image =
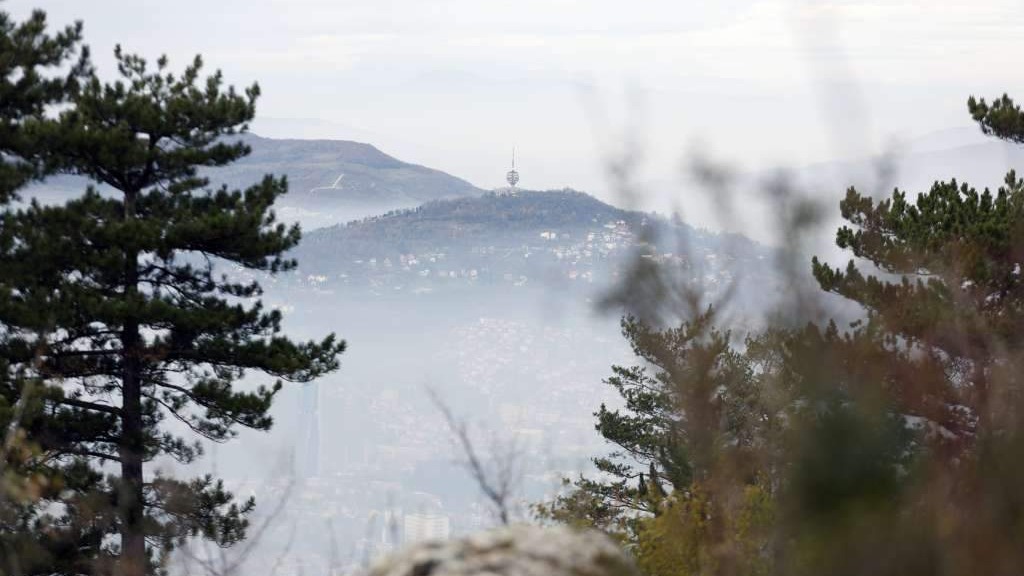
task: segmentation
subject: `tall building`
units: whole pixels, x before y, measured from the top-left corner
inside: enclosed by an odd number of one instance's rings
[[[407,544],[424,541],[435,541],[448,540],[451,534],[450,523],[448,516],[439,514],[421,514],[405,514],[403,521],[403,543]]]
[[[300,404],[300,426],[296,461],[297,475],[301,478],[313,478],[320,475],[320,426],[319,403],[319,388],[317,382],[310,382],[302,385]]]

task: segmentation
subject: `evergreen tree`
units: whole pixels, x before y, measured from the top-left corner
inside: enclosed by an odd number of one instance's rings
[[[300,344],[281,335],[281,313],[263,308],[256,276],[290,270],[296,264],[283,255],[299,241],[300,230],[276,222],[271,205],[288,189],[284,179],[269,176],[243,191],[212,187],[198,169],[225,165],[249,153],[249,147],[229,137],[247,129],[259,91],[255,84],[241,93],[223,85],[220,72],[201,79],[202,62],[198,56],[179,76],[168,71],[165,57],[151,70],[142,58],[122,52],[115,50],[121,80],[105,84],[92,74],[55,125],[41,128],[39,135],[67,171],[83,175],[104,186],[104,194],[91,186],[81,197],[61,206],[32,205],[2,215],[0,225],[10,239],[0,256],[6,298],[0,303],[0,320],[12,331],[0,353],[15,368],[46,383],[46,415],[33,437],[49,460],[84,465],[89,485],[62,525],[79,534],[85,525],[96,534],[92,570],[134,576],[157,571],[166,554],[186,538],[201,536],[225,547],[243,538],[252,501],[236,502],[217,479],[207,476],[188,481],[144,474],[145,463],[161,455],[187,463],[199,456],[200,444],[167,432],[161,422],[173,417],[201,438],[221,443],[235,435],[238,426],[266,431],[272,424],[268,411],[282,381],[306,382],[335,369],[344,344],[333,336]],[[254,370],[274,377],[272,385],[237,387],[237,380]]]
[[[540,510],[550,518],[614,530],[632,545],[640,568],[650,575],[733,574],[1019,574],[1024,563],[1023,463],[1019,456],[1024,447],[1024,339],[1019,328],[1024,320],[1024,183],[1012,171],[997,192],[981,191],[955,181],[938,183],[912,201],[899,189],[881,203],[850,189],[839,207],[848,224],[837,231],[837,244],[878,268],[870,275],[851,262],[843,271],[813,260],[812,271],[822,288],[863,304],[868,318],[842,331],[833,323],[796,330],[772,328],[736,348],[702,316],[676,330],[657,331],[627,320],[624,331],[643,365],[616,369],[610,382],[623,398],[623,409],[598,411],[598,431],[622,450],[596,462],[603,474],[598,480],[579,479],[571,492]],[[991,104],[970,98],[968,108],[985,133],[1024,144],[1024,112],[1005,95]]]
[[[0,204],[9,201],[18,189],[32,179],[45,173],[47,167],[46,152],[36,137],[39,124],[48,122],[45,112],[52,106],[63,103],[76,88],[80,79],[89,69],[88,49],[78,47],[81,40],[81,22],[68,27],[51,36],[46,31],[46,17],[43,11],[34,11],[26,22],[14,22],[6,12],[0,12]],[[68,72],[58,74],[56,69],[70,62]],[[77,52],[78,58],[71,62]]]
[[[890,371],[877,377],[888,401],[859,425],[855,419],[833,421],[838,427],[814,430],[802,452],[806,466],[796,466],[793,484],[795,518],[814,533],[806,535],[802,558],[804,573],[883,573],[1018,574],[1024,564],[1020,543],[1024,537],[1024,499],[1019,490],[1024,474],[1019,455],[1024,446],[1024,339],[1020,327],[1024,321],[1024,182],[1011,170],[997,191],[981,190],[955,180],[939,181],[911,201],[901,189],[879,202],[851,187],[839,207],[848,224],[837,231],[836,244],[876,267],[874,273],[865,273],[851,260],[844,270],[813,260],[811,269],[822,288],[860,303],[867,312],[867,323],[856,334],[875,340],[887,353],[883,361]],[[990,103],[970,97],[967,108],[984,133],[1017,143],[1024,143],[1024,113],[1006,94]],[[915,421],[922,433],[910,458],[880,468],[869,460],[893,462],[892,455],[906,452],[879,435],[878,413]],[[851,453],[844,467],[869,475],[860,482],[887,490],[867,490],[826,473],[833,454]],[[879,558],[878,547],[885,547],[887,555]],[[875,453],[863,449],[875,445]]]
[[[911,202],[904,191],[894,190],[892,197],[878,202],[850,187],[840,205],[842,215],[851,225],[840,227],[835,238],[838,246],[873,264],[882,274],[865,274],[851,260],[844,271],[813,259],[813,273],[822,288],[862,304],[875,328],[947,367],[953,378],[932,379],[926,383],[920,378],[914,378],[913,404],[903,406],[944,428],[955,452],[968,446],[979,430],[989,429],[994,417],[1006,404],[992,385],[1002,363],[1024,346],[1024,284],[1021,267],[1024,262],[1024,182],[1011,170],[995,193],[952,180],[938,182]],[[1005,95],[991,104],[970,97],[969,110],[984,132],[1015,142],[1024,142],[1024,113]]]
[[[6,209],[9,202],[17,198],[19,188],[49,172],[54,166],[53,158],[39,140],[40,135],[53,120],[47,113],[68,100],[89,68],[88,50],[81,46],[81,23],[69,26],[52,34],[48,33],[45,13],[35,10],[25,22],[14,22],[6,12],[0,12],[0,206]],[[44,511],[49,500],[61,490],[74,489],[76,471],[40,461],[38,452],[28,438],[43,416],[40,384],[22,373],[5,358],[0,355],[0,574],[26,574],[74,571],[72,565],[59,563],[54,556]],[[0,227],[0,251],[9,250],[12,239],[7,229]],[[0,300],[9,297],[5,268],[0,267]],[[0,321],[0,343],[10,335],[10,327]]]
[[[613,365],[613,376],[605,381],[622,397],[623,408],[611,409],[603,404],[595,414],[597,431],[614,449],[609,455],[593,459],[599,478],[580,477],[573,482],[571,491],[550,504],[536,507],[543,518],[593,526],[635,542],[643,517],[656,515],[668,494],[686,492],[694,486],[705,483],[724,462],[743,468],[742,476],[752,482],[757,473],[751,455],[764,444],[772,442],[778,419],[767,398],[769,372],[757,369],[770,349],[768,335],[747,341],[747,352],[738,351],[730,342],[730,334],[714,328],[714,313],[710,310],[674,329],[654,330],[633,317],[622,320],[623,332],[641,364],[626,367]]]

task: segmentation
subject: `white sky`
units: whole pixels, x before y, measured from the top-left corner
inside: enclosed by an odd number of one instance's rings
[[[698,144],[744,168],[799,164],[878,151],[894,139],[908,139],[939,129],[969,125],[964,106],[969,93],[990,96],[1006,91],[1024,96],[1019,61],[1024,15],[1019,1],[899,0],[824,2],[732,0],[515,0],[8,0],[0,6],[21,17],[34,6],[47,10],[54,25],[81,19],[101,70],[112,72],[110,53],[115,43],[152,58],[165,52],[179,66],[197,52],[236,85],[258,80],[263,90],[255,132],[271,136],[329,137],[367,141],[402,159],[442,169],[487,188],[501,185],[512,145],[517,146],[523,187],[539,189],[569,186],[608,196],[603,160],[623,141],[637,142],[644,155],[640,179],[666,182],[677,174],[680,158]]]

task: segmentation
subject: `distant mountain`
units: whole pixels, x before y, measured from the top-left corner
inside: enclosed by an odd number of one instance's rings
[[[340,140],[284,140],[247,135],[243,138],[252,148],[252,154],[231,165],[217,170],[214,174],[216,179],[235,185],[250,183],[261,174],[270,173],[287,175],[291,186],[287,204],[314,210],[322,210],[337,206],[353,206],[364,205],[400,207],[417,205],[433,200],[477,195],[484,192],[463,180],[440,171],[400,161],[367,144]]]
[[[960,133],[951,131],[945,140],[915,142],[909,150],[891,156],[814,164],[797,170],[795,174],[803,185],[834,194],[839,199],[851,184],[864,192],[885,196],[890,195],[894,187],[914,194],[928,190],[935,181],[955,179],[980,189],[1000,186],[1008,170],[1024,168],[1024,147],[992,139],[945,148],[944,144]]]
[[[783,242],[788,232],[778,230],[778,198],[771,188],[784,183],[791,192],[821,203],[823,221],[818,234],[808,237],[816,255],[835,259],[832,264],[845,266],[850,256],[835,248],[834,236],[836,229],[843,224],[838,207],[848,188],[854,186],[862,193],[878,198],[888,197],[896,187],[913,197],[928,190],[936,180],[956,180],[980,189],[1000,187],[1009,169],[1024,173],[1024,147],[982,135],[975,125],[938,131],[903,143],[895,142],[887,154],[840,159],[804,165],[745,171],[738,165],[731,170],[727,197],[697,177],[649,182],[639,189],[644,208],[670,211],[682,205],[684,216],[691,222],[707,222],[769,244]]]
[[[479,195],[484,192],[464,180],[436,170],[400,161],[367,144],[341,140],[295,140],[273,139],[248,134],[240,137],[253,148],[250,155],[230,165],[206,172],[216,184],[226,184],[231,187],[242,188],[256,183],[264,174],[287,175],[289,182],[289,193],[277,203],[277,210],[284,220],[302,222],[306,229],[332,224],[400,208],[408,208],[433,200]],[[58,175],[31,189],[24,196],[36,196],[45,201],[60,201],[79,194],[88,183],[82,178]]]

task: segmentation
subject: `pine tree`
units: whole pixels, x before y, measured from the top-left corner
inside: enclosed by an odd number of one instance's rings
[[[840,205],[842,216],[851,224],[838,229],[836,245],[873,264],[882,274],[864,274],[851,259],[844,271],[813,259],[813,274],[823,289],[860,303],[868,312],[870,325],[948,366],[954,377],[943,382],[933,380],[916,395],[916,407],[954,436],[960,450],[981,430],[988,429],[993,417],[1005,404],[993,389],[994,368],[1024,346],[1024,284],[1021,266],[1024,261],[1024,182],[1011,170],[997,191],[981,190],[955,180],[939,181],[911,202],[906,192],[896,189],[891,197],[878,202],[850,187]],[[989,103],[970,97],[968,108],[985,133],[1015,142],[1024,142],[1024,115],[1008,95]],[[921,390],[924,383],[918,378],[915,386]]]
[[[14,22],[6,12],[0,12],[0,205],[5,209],[11,200],[17,199],[19,189],[30,181],[46,174],[54,167],[53,157],[38,139],[43,127],[54,122],[47,113],[68,100],[89,68],[88,50],[81,46],[81,23],[69,26],[52,34],[47,32],[46,15],[35,10],[25,22]],[[50,498],[65,489],[73,490],[76,483],[74,468],[64,469],[39,460],[27,433],[36,429],[44,416],[39,383],[23,374],[5,358],[0,355],[0,574],[24,574],[74,572],[72,564],[59,562],[53,555],[53,539],[47,529],[44,511]],[[0,252],[8,250],[12,239],[7,229],[0,227]],[[0,267],[0,301],[9,296],[5,269]],[[0,322],[0,343],[11,333],[9,327]]]
[[[545,518],[590,525],[635,542],[640,518],[657,514],[662,501],[673,492],[689,490],[693,485],[706,482],[723,460],[731,459],[749,480],[754,472],[745,461],[755,445],[772,442],[774,419],[760,394],[770,386],[760,380],[772,374],[755,372],[754,366],[774,334],[747,341],[748,352],[742,352],[730,343],[730,334],[714,327],[714,312],[710,310],[673,329],[657,330],[630,316],[622,320],[623,333],[641,364],[630,366],[612,366],[613,376],[604,381],[622,397],[622,408],[611,409],[603,403],[596,413],[595,429],[614,449],[609,455],[592,459],[599,478],[580,477],[573,482],[573,491],[536,510]]]
[[[790,526],[805,532],[792,556],[803,569],[791,573],[885,573],[1014,574],[1021,573],[1024,499],[1018,489],[1024,478],[1019,456],[1024,445],[1024,396],[1020,374],[1024,373],[1024,281],[1024,182],[1011,170],[997,191],[981,190],[956,180],[939,181],[912,199],[899,188],[880,202],[850,187],[839,207],[848,224],[837,231],[836,244],[874,266],[874,272],[864,272],[852,259],[843,270],[813,259],[812,270],[821,288],[860,303],[867,312],[867,320],[850,339],[878,346],[875,361],[850,365],[873,378],[860,377],[857,388],[879,391],[877,407],[831,418],[806,430],[791,480]],[[990,103],[970,97],[967,107],[984,134],[1024,144],[1024,113],[1005,95]],[[907,421],[916,421],[912,441],[899,445]]]
[[[47,171],[46,151],[35,137],[38,125],[48,121],[45,112],[52,106],[63,103],[76,88],[80,79],[89,69],[88,50],[80,47],[82,23],[67,27],[51,36],[46,31],[46,17],[43,11],[34,11],[27,21],[15,23],[6,12],[0,12],[0,155],[0,203],[7,203],[19,188]],[[70,61],[69,71],[61,74],[56,73],[58,67],[67,65]],[[71,62],[77,52],[79,57]]]
[[[145,474],[145,464],[160,455],[188,463],[200,454],[200,443],[173,435],[160,424],[167,418],[177,419],[198,436],[214,442],[228,441],[240,427],[265,430],[273,424],[268,411],[282,381],[306,382],[335,369],[345,343],[331,337],[297,344],[281,334],[281,313],[263,309],[258,275],[289,271],[296,264],[283,255],[299,241],[300,229],[277,223],[271,209],[275,199],[287,191],[286,180],[269,176],[243,191],[212,187],[199,169],[226,165],[249,153],[248,146],[230,137],[246,130],[260,89],[254,84],[240,93],[225,87],[219,72],[202,79],[199,56],[179,76],[169,72],[165,57],[151,70],[142,58],[122,52],[115,50],[121,80],[105,84],[92,74],[56,124],[40,131],[40,136],[67,171],[87,176],[111,192],[88,188],[81,197],[61,206],[32,205],[3,215],[0,224],[12,239],[0,256],[8,297],[0,303],[0,320],[14,331],[0,353],[16,367],[47,383],[47,420],[35,434],[48,459],[87,464],[92,473],[118,470],[105,478],[92,477],[91,502],[111,502],[114,514],[97,513],[90,527],[102,536],[118,533],[120,541],[102,537],[96,541],[94,569],[129,576],[153,573],[175,545],[199,535],[225,547],[243,538],[253,501],[236,502],[220,481],[209,476],[186,481]],[[250,371],[273,376],[274,384],[240,388],[235,383]]]

